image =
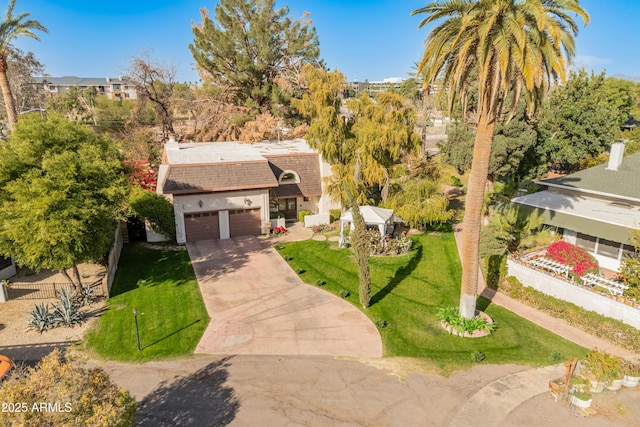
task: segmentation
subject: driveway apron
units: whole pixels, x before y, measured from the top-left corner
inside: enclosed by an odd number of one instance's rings
[[[351,304],[325,291],[303,283],[274,248],[253,237],[203,241],[186,244],[205,304],[211,320],[197,348],[195,353],[224,354],[314,355],[348,356],[353,357],[380,357],[382,353],[382,343],[377,329],[367,317]]]

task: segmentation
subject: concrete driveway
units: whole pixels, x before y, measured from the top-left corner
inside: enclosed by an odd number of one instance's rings
[[[382,357],[382,343],[377,329],[365,315],[349,303],[325,291],[303,283],[271,245],[254,237],[243,237],[224,240],[214,240],[189,243],[187,247],[206,307],[211,318],[209,325],[196,349],[196,353],[219,354],[318,355],[361,357]]]

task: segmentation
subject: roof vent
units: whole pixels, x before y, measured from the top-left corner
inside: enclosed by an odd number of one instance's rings
[[[624,152],[625,145],[624,140],[616,140],[612,145],[610,151],[610,155],[608,164],[605,170],[617,171],[621,164],[623,160]]]

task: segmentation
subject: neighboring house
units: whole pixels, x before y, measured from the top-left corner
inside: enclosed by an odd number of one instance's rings
[[[8,279],[16,274],[16,268],[14,263],[11,258],[7,258],[0,256],[0,280]]]
[[[89,87],[95,87],[99,95],[106,95],[109,99],[114,100],[137,99],[137,93],[134,85],[126,78],[121,77],[113,78],[87,78],[71,76],[59,77],[44,76],[42,77],[34,77],[33,79],[40,87],[47,97],[52,97],[60,93],[67,92],[71,86],[81,89],[85,89]]]
[[[199,143],[178,143],[171,139],[165,146],[162,164],[159,169],[157,192],[166,196],[173,202],[176,225],[176,239],[178,243],[211,239],[225,239],[237,236],[266,234],[269,230],[271,212],[279,212],[289,220],[296,220],[299,210],[307,210],[317,213],[327,213],[336,206],[324,192],[323,178],[330,175],[330,166],[303,140],[246,144],[231,142]]]
[[[536,183],[547,187],[547,190],[515,198],[511,201],[536,210],[544,216],[546,224],[564,229],[565,240],[587,250],[598,260],[600,266],[618,272],[624,252],[634,250],[630,243],[631,230],[640,230],[640,153],[624,157],[624,142],[615,142],[612,146],[608,164],[604,164],[561,177],[543,180]]]

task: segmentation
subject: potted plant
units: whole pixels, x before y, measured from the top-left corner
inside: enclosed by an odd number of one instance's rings
[[[591,387],[590,391],[595,393],[602,392],[605,386],[616,387],[617,383],[614,386],[613,380],[621,378],[622,366],[621,360],[617,357],[609,354],[596,348],[587,354],[584,361],[581,362],[581,372],[587,379],[591,383]]]
[[[622,365],[623,380],[622,384],[626,387],[636,387],[640,382],[640,363],[635,363],[627,362]]]
[[[570,400],[573,405],[583,408],[587,408],[591,406],[592,400],[592,395],[587,392],[579,390],[574,390],[571,395]]]

